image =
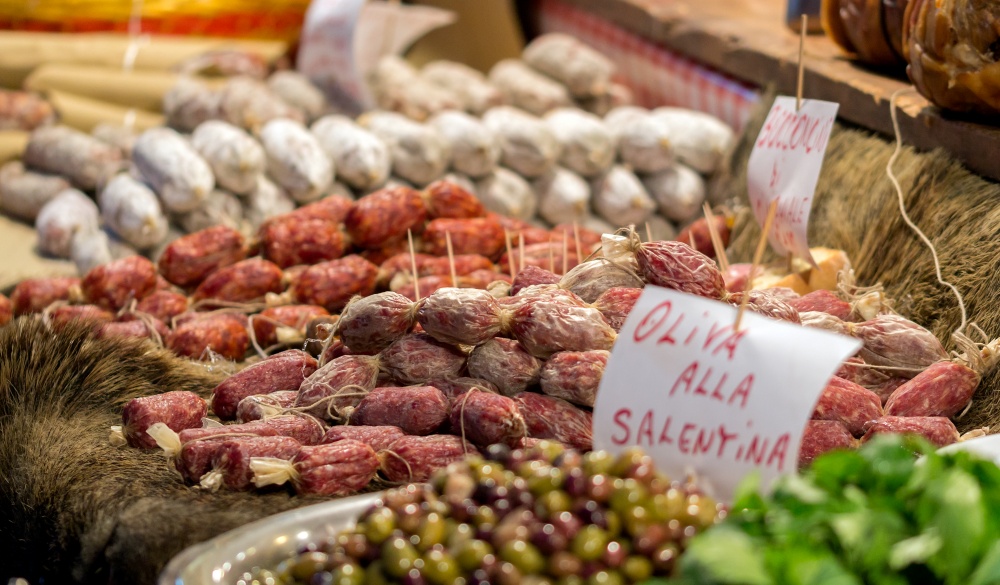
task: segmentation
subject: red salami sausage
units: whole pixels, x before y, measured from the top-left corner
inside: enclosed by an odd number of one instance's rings
[[[835,376],[828,383],[820,397],[812,415],[812,419],[823,420],[834,420],[841,423],[855,436],[859,437],[864,434],[865,425],[869,422],[878,419],[883,415],[881,401],[876,394],[854,383]]]
[[[241,423],[245,423],[281,415],[293,406],[299,392],[293,390],[272,392],[268,394],[255,394],[242,399],[237,406],[236,415],[236,420]]]
[[[259,487],[291,481],[297,493],[334,496],[351,494],[367,486],[379,469],[379,459],[370,446],[354,440],[342,440],[334,443],[312,446],[305,446],[289,461],[272,458],[251,458],[250,466],[254,473],[254,482]]]
[[[344,345],[352,351],[364,353],[381,351],[411,331],[416,320],[416,311],[418,307],[414,302],[397,293],[389,291],[362,298],[356,298],[349,303],[342,313],[337,325],[337,333]]]
[[[941,361],[932,364],[891,393],[885,405],[885,414],[891,416],[920,417],[951,417],[959,413],[972,399],[980,380],[980,375],[974,370],[964,365],[949,361]]]
[[[130,256],[97,266],[89,271],[82,280],[81,287],[86,302],[96,305],[109,310],[116,311],[124,307],[129,299],[142,299],[155,290],[157,281],[156,268],[151,261],[140,256]]]
[[[159,273],[171,283],[183,287],[195,286],[215,270],[242,260],[246,257],[243,238],[238,231],[226,226],[219,225],[184,236],[172,242],[165,248],[158,261]]]
[[[405,239],[408,230],[415,230],[425,222],[427,211],[419,192],[409,187],[401,186],[380,189],[357,200],[349,211],[344,221],[346,229],[355,245],[362,247],[380,247],[391,241]]]
[[[326,220],[316,219],[302,220],[298,218],[286,218],[285,220],[269,222],[260,231],[261,244],[263,256],[282,268],[305,264],[310,265],[339,258],[345,254],[347,243],[337,224]]]
[[[417,314],[417,320],[428,335],[441,342],[455,344],[478,345],[496,336],[501,331],[503,311],[493,296],[485,290],[452,288],[438,289],[424,300]]]
[[[809,311],[827,313],[845,321],[849,320],[852,311],[851,304],[841,299],[834,293],[830,291],[821,289],[806,294],[800,297],[788,300],[787,303],[797,311],[802,312]]]
[[[192,297],[195,302],[209,299],[237,303],[243,303],[261,299],[268,293],[280,293],[283,289],[283,272],[276,264],[260,258],[251,258],[219,269],[208,276],[198,287]]]
[[[237,361],[244,357],[250,345],[245,319],[232,313],[198,315],[177,325],[167,340],[167,347],[178,355],[195,359],[211,359],[208,349],[226,359]]]
[[[237,408],[241,400],[255,394],[265,394],[285,390],[298,390],[303,381],[317,370],[318,365],[313,357],[300,350],[289,350],[252,365],[231,376],[213,389],[212,410],[220,419],[229,420],[236,418]]]
[[[954,424],[947,417],[909,417],[885,416],[877,420],[870,422],[866,427],[862,442],[866,442],[876,435],[883,434],[913,434],[922,436],[938,447],[942,447],[959,441],[960,435]]]
[[[278,437],[246,437],[223,440],[218,448],[213,450],[210,472],[201,478],[201,487],[212,488],[222,485],[231,490],[245,490],[252,487],[254,474],[250,466],[251,459],[255,457],[267,457],[290,460],[298,454],[303,445],[291,437],[276,436]]]
[[[322,444],[333,443],[344,439],[355,440],[367,444],[377,452],[386,449],[396,440],[406,435],[400,428],[393,426],[361,426],[339,425],[330,428],[322,440]]]
[[[130,446],[145,449],[151,449],[157,446],[156,441],[145,432],[153,423],[163,423],[176,433],[186,429],[200,427],[207,412],[206,402],[195,393],[186,391],[171,391],[166,393],[145,397],[135,398],[125,405],[122,412],[122,427],[125,439]]]
[[[174,317],[187,311],[189,303],[187,297],[179,293],[167,290],[157,290],[139,301],[136,307],[136,311],[147,314],[166,323],[170,323]]]
[[[725,291],[724,278],[712,259],[684,243],[673,241],[655,241],[639,244],[636,256],[641,273],[648,283],[669,288],[696,295],[716,299],[723,298]]]
[[[454,347],[437,341],[425,333],[408,334],[395,342],[380,354],[384,369],[395,381],[406,384],[422,384],[433,378],[440,377],[457,376],[465,366],[466,355]]]
[[[453,432],[480,447],[487,447],[494,444],[504,444],[514,448],[527,434],[526,422],[520,411],[518,402],[505,396],[476,390],[472,390],[456,398],[451,408],[450,421]]]
[[[297,303],[321,306],[331,312],[338,312],[356,295],[366,296],[373,293],[378,270],[375,265],[356,255],[350,255],[340,259],[319,263],[304,270],[292,283],[290,290],[292,299]]]
[[[800,469],[808,467],[816,457],[824,453],[838,449],[855,449],[859,443],[842,423],[832,420],[809,420],[806,426],[800,446],[798,464]]]
[[[592,450],[592,427],[591,414],[561,399],[531,392],[522,392],[515,397],[519,405],[521,413],[526,423],[529,437],[544,439],[553,439],[578,450],[587,451]]]
[[[73,292],[78,290],[81,284],[81,279],[74,277],[54,277],[50,278],[39,278],[23,280],[16,285],[10,296],[15,316],[40,312],[56,301],[71,301]]]
[[[593,407],[597,393],[610,353],[601,349],[583,352],[561,352],[552,355],[541,370],[540,377],[541,389],[547,395],[563,399],[582,406]]]
[[[429,436],[405,436],[396,440],[386,449],[378,453],[381,471],[387,480],[394,482],[423,482],[429,480],[435,471],[447,467],[450,463],[461,460],[468,454],[478,454],[478,450],[473,445],[454,435],[431,435]]]
[[[439,430],[448,417],[450,404],[446,396],[438,389],[431,386],[412,386],[408,387],[388,387],[376,388],[366,395],[351,414],[350,425],[393,426],[401,428],[406,435],[429,435]]]
[[[513,396],[538,383],[542,367],[542,362],[527,352],[516,340],[498,337],[489,340],[476,347],[470,354],[468,360],[469,375],[491,382],[504,396]]]
[[[330,316],[328,312],[322,307],[311,305],[286,305],[266,309],[260,313],[250,318],[257,343],[263,347],[268,347],[280,344],[284,345],[301,344],[306,338],[306,330],[308,325],[314,318]]]

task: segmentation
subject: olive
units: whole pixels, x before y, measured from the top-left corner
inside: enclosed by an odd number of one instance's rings
[[[536,515],[540,517],[547,518],[562,512],[568,511],[572,508],[573,500],[565,491],[553,490],[539,497],[535,504]]]
[[[390,581],[383,569],[383,563],[380,559],[368,565],[366,572],[366,585],[389,585]]]
[[[655,550],[652,556],[652,561],[656,570],[664,573],[668,573],[673,570],[674,563],[679,553],[679,549],[677,545],[671,542],[662,545]]]
[[[297,558],[293,559],[288,568],[290,574],[295,580],[306,581],[314,574],[325,570],[329,561],[329,554],[317,551],[300,554]]]
[[[608,501],[611,508],[620,513],[624,513],[628,508],[640,505],[650,499],[648,490],[643,484],[634,479],[619,480],[614,482],[614,489]]]
[[[578,575],[570,575],[560,578],[556,583],[556,585],[585,585],[584,579]]]
[[[446,521],[442,515],[436,512],[429,512],[423,519],[416,533],[418,537],[418,549],[426,551],[436,544],[440,544],[444,543],[447,537],[447,525]]]
[[[528,457],[533,458],[537,458],[549,463],[554,462],[557,457],[567,450],[561,443],[553,441],[544,440],[529,448]]]
[[[591,525],[583,527],[572,540],[571,547],[572,552],[584,561],[595,561],[600,559],[608,542],[608,536],[606,532],[597,526]]]
[[[568,551],[559,551],[550,556],[548,562],[548,573],[556,577],[566,577],[580,574],[583,567],[581,560]]]
[[[449,530],[448,543],[448,547],[454,549],[458,548],[463,544],[474,538],[474,529],[468,523],[456,523],[453,528]]]
[[[332,585],[365,585],[366,581],[366,577],[363,569],[355,563],[347,563],[342,565],[333,571],[331,581]]]
[[[452,585],[456,579],[458,579],[461,573],[458,563],[455,558],[443,551],[439,550],[428,550],[423,557],[424,564],[423,575],[430,583],[437,585]]]
[[[565,474],[560,468],[550,466],[540,468],[533,472],[527,479],[529,490],[537,497],[561,488],[565,478]]]
[[[610,472],[614,463],[614,456],[610,453],[606,451],[591,451],[584,456],[584,463],[583,465],[584,471],[587,475],[606,474]]]
[[[626,583],[619,572],[615,571],[599,571],[588,577],[586,581],[586,585],[623,585]]]
[[[652,500],[651,508],[656,522],[667,522],[674,519],[678,519],[683,513],[687,503],[687,497],[681,490],[674,488],[670,488],[664,493],[653,495]]]
[[[537,547],[524,540],[514,540],[503,544],[499,549],[499,555],[500,559],[515,566],[522,574],[534,574],[542,572],[546,564],[543,556]]]
[[[481,566],[486,558],[492,555],[493,549],[489,543],[482,540],[475,539],[471,539],[457,547],[454,552],[456,560],[461,568],[466,572],[473,571]]]
[[[653,573],[653,564],[647,557],[638,555],[633,555],[626,558],[621,567],[621,570],[626,579],[632,582],[638,582],[643,581],[651,577]]]
[[[366,518],[363,522],[362,529],[365,536],[372,545],[379,546],[391,535],[396,526],[396,514],[390,508],[382,507],[377,509]]]
[[[382,558],[384,570],[388,575],[398,578],[403,578],[413,568],[416,561],[419,560],[419,554],[407,538],[395,536],[386,541],[382,546]]]

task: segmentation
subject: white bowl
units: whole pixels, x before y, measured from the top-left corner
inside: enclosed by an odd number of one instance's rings
[[[272,567],[295,554],[302,545],[323,540],[353,526],[360,515],[385,492],[379,492],[334,500],[277,514],[232,530],[203,543],[188,547],[169,562],[158,579],[158,585],[188,585],[233,584],[245,573],[257,567]]]

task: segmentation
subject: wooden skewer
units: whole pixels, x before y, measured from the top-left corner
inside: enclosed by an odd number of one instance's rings
[[[549,238],[549,251],[548,249],[549,257],[549,271],[554,274],[554,252],[553,247],[554,243],[553,238],[554,234],[550,231]],[[565,233],[564,235],[564,241],[565,239]]]
[[[409,250],[411,262],[411,266],[413,278],[415,299],[416,303],[420,301],[419,283],[418,282],[419,279],[417,269],[415,257],[415,251],[412,233],[412,231],[408,229],[407,235],[408,235]]]
[[[566,238],[563,238],[562,243],[562,274],[565,275],[568,271],[568,243]],[[577,253],[578,263],[579,261],[579,250]]]
[[[652,234],[651,227],[649,222],[645,222],[645,228],[648,242],[652,242],[653,240]]]
[[[768,240],[768,236],[771,229],[777,208],[777,200],[773,200],[770,204],[759,241],[754,255],[750,270],[750,275],[753,275],[760,263]],[[748,278],[744,288],[743,293],[733,329],[734,331],[738,331],[744,313],[747,305],[752,284],[752,279]]]
[[[505,239],[508,261],[508,266],[511,278],[513,279],[516,273],[514,259],[512,251],[511,237],[509,231],[505,229],[504,231],[505,235]]]
[[[576,254],[577,264],[582,263],[582,249],[578,223],[574,220],[573,226],[574,236],[574,240],[576,248]],[[565,233],[564,235],[564,243],[565,241]],[[564,272],[565,275],[565,269]]]
[[[521,231],[518,236],[519,248],[519,259],[518,263],[519,267],[518,269],[519,271],[523,270],[525,266],[524,249],[525,248],[524,241],[523,231]]]
[[[693,230],[692,230],[690,231],[689,232],[689,243],[691,248],[697,250],[695,243]]]
[[[450,236],[450,232],[446,231],[446,243],[450,270],[452,282],[452,287],[457,287],[457,278],[452,243]]]
[[[803,97],[804,75],[804,43],[807,32],[807,26],[808,18],[806,14],[802,14],[801,20],[800,40],[798,58],[798,75],[797,82],[796,107],[799,111],[802,106]]]
[[[729,271],[729,264],[727,255],[714,221],[714,215],[709,204],[706,202],[703,206],[710,236],[720,268],[724,273]]]

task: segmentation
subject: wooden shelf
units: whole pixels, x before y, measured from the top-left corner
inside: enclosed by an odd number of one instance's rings
[[[572,4],[677,52],[743,81],[762,87],[775,84],[780,93],[795,94],[799,37],[784,25],[785,2],[779,0],[566,0]],[[804,92],[806,97],[839,102],[841,119],[885,135],[892,136],[889,100],[896,91],[913,87],[902,72],[886,74],[856,64],[825,36],[812,34],[805,42],[806,66]],[[979,124],[953,114],[944,113],[913,90],[898,96],[897,103],[901,134],[905,142],[923,150],[944,148],[978,174],[1000,180],[1000,127]]]

